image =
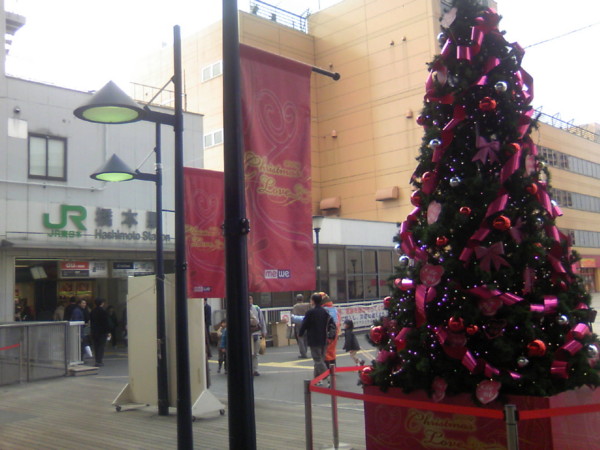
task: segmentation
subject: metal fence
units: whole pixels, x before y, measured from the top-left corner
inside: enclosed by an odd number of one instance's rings
[[[307,18],[309,14],[308,9],[301,15],[295,14],[264,2],[260,0],[251,0],[250,5],[250,12],[255,15],[272,21],[277,23],[302,32],[307,33]]]
[[[81,363],[80,329],[82,322],[19,322],[0,324],[0,385],[28,382],[44,379],[63,376],[67,374],[69,365]]]
[[[272,324],[281,322],[283,316],[290,316],[293,306],[288,306],[286,307],[262,307],[261,310],[264,314],[267,325],[267,336],[273,336]],[[376,300],[341,303],[336,303],[333,305],[339,308],[354,307],[372,307],[382,303],[382,299],[374,299]],[[222,320],[226,318],[226,310],[214,310],[212,320],[213,325],[217,325]],[[368,322],[367,324],[355,326],[355,331],[363,331],[369,329],[372,323]]]

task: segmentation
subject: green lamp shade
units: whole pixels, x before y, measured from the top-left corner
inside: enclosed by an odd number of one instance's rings
[[[128,181],[134,178],[133,175],[124,173],[100,173],[102,174],[97,174],[94,178],[101,181],[112,182]]]
[[[110,159],[95,171],[90,177],[97,180],[111,182],[127,181],[135,178],[135,172],[115,154],[113,154]]]
[[[130,123],[139,120],[139,113],[132,109],[126,107],[110,106],[99,106],[97,107],[91,107],[84,110],[81,114],[82,119],[92,122],[109,124]]]
[[[96,123],[114,124],[129,123],[142,120],[145,113],[144,109],[135,102],[113,82],[111,81],[93,95],[87,103],[74,110],[74,115],[80,119]]]

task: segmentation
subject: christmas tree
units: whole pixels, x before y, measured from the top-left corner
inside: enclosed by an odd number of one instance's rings
[[[550,173],[529,134],[535,125],[534,112],[530,104],[534,94],[532,78],[520,67],[524,51],[517,43],[508,43],[498,28],[500,16],[475,0],[454,0],[451,10],[442,17],[441,52],[430,62],[423,111],[416,121],[425,129],[417,166],[410,182],[415,188],[411,198],[414,209],[399,227],[396,248],[400,256],[393,283],[393,295],[383,300],[388,315],[373,326],[368,337],[379,350],[376,361],[361,373],[361,383],[401,388],[406,392],[423,388],[436,400],[457,393],[473,393],[476,401],[487,403],[502,394],[548,396],[584,385],[598,386],[598,340],[591,328],[595,315],[581,279],[573,272],[577,254],[571,251],[569,238],[558,229],[555,222],[561,212],[550,196]]]

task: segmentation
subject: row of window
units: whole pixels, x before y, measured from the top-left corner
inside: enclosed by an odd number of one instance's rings
[[[317,272],[317,291],[327,292],[331,299],[337,303],[351,301],[371,300],[384,297],[390,294],[391,290],[388,284],[388,280],[394,272],[394,266],[397,262],[397,256],[392,249],[370,249],[342,247],[325,247],[321,246],[319,250],[319,260],[320,268]],[[255,293],[255,299],[259,298],[260,306],[271,307],[287,306],[294,304],[296,292],[287,291],[285,292]],[[304,292],[306,298],[310,297],[312,290]]]
[[[42,179],[62,181],[66,181],[67,153],[67,140],[63,138],[34,134],[30,134],[28,138],[28,177],[34,179]]]
[[[222,70],[222,61],[218,61],[202,68],[201,74],[202,78],[202,82],[205,82],[222,75],[223,71]]]
[[[561,206],[588,212],[600,213],[600,197],[591,196],[583,194],[571,192],[559,189],[552,188],[550,190],[550,194],[555,201]]]
[[[567,233],[571,239],[571,245],[579,247],[600,248],[600,232],[581,230],[560,230]]]
[[[219,145],[223,143],[223,129],[220,129],[213,132],[204,135],[204,147],[207,148],[214,146]]]
[[[546,147],[540,146],[539,149],[541,154],[550,166],[586,176],[600,179],[600,164],[578,158]]]

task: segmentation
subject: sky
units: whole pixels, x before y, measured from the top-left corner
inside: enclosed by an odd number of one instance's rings
[[[5,0],[5,9],[25,15],[27,23],[15,36],[7,61],[7,74],[19,77],[86,91],[98,89],[111,79],[124,87],[130,80],[132,55],[151,52],[164,46],[172,46],[174,24],[181,25],[182,38],[221,18],[221,0]],[[500,26],[509,42],[517,42],[527,50],[521,66],[534,77],[535,95],[533,105],[545,113],[574,124],[600,122],[596,77],[600,72],[600,60],[597,56],[597,46],[600,41],[600,0],[498,0],[498,11],[503,17]],[[268,3],[298,14],[308,10],[315,12],[341,0],[267,0]],[[239,8],[245,10],[249,8],[249,0],[238,0]]]

